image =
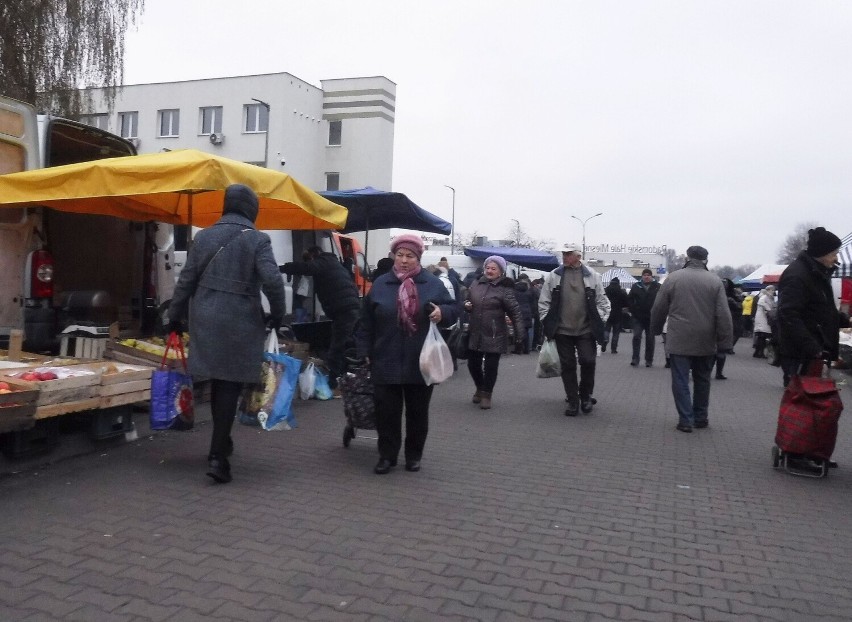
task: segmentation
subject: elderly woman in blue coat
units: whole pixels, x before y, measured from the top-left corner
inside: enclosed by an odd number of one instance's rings
[[[457,318],[457,308],[441,280],[421,267],[420,260],[424,250],[422,239],[417,235],[406,234],[396,237],[392,242],[393,268],[375,280],[370,291],[363,301],[361,320],[356,336],[358,356],[369,361],[374,391],[379,460],[374,469],[375,474],[386,474],[396,465],[402,442],[402,415],[405,411],[406,431],[404,449],[406,471],[418,472],[428,432],[429,407],[433,386],[427,386],[419,367],[419,358],[431,321],[445,327],[454,324]]]
[[[266,323],[260,297],[261,289],[270,303],[270,323],[276,328],[281,325],[285,308],[285,290],[268,235],[255,229],[254,222],[258,213],[258,198],[248,186],[234,184],[226,188],[222,218],[196,235],[175,289],[169,310],[170,330],[178,330],[188,311],[191,352],[188,369],[195,378],[209,378],[211,382],[211,412],[213,423],[207,475],[220,483],[232,481],[228,458],[233,449],[231,431],[243,385],[257,382],[260,377],[266,333]]]

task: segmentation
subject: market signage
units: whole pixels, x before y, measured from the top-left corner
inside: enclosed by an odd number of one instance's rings
[[[666,245],[656,246],[649,246],[634,244],[601,244],[599,245],[585,245],[585,252],[602,253],[639,253],[664,255],[667,249]]]

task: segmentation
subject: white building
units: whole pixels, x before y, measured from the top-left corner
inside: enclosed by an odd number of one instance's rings
[[[268,74],[122,86],[118,88],[113,106],[109,110],[101,88],[91,90],[91,107],[81,120],[133,140],[140,153],[192,148],[286,172],[302,183],[318,191],[370,187],[391,191],[393,157],[396,85],[384,76],[322,80],[320,89],[288,73]],[[368,260],[373,264],[388,252],[389,231],[371,231]]]

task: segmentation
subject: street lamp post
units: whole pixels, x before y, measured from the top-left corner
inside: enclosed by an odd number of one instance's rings
[[[452,191],[452,205],[451,228],[451,255],[454,254],[454,226],[455,204],[455,194],[456,192],[454,187],[447,185],[444,186],[448,188]]]
[[[590,220],[604,213],[600,212],[589,217],[584,220],[572,215],[571,218],[579,221],[582,225],[582,254],[583,260],[585,257],[585,250],[586,244],[585,231],[586,223]]]
[[[270,104],[264,101],[255,98],[251,98],[251,100],[257,102],[265,108],[267,112],[267,126],[265,134],[264,164],[264,168],[268,168],[268,150],[269,140],[270,118]]]

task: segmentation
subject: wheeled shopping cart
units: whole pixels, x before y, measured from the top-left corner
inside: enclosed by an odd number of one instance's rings
[[[773,468],[781,468],[794,475],[809,477],[826,477],[832,464],[830,460],[835,446],[839,419],[843,406],[835,381],[831,377],[822,377],[823,361],[815,361],[809,367],[807,375],[793,375],[783,396],[779,414],[775,445],[772,449]]]
[[[341,393],[347,423],[343,433],[343,446],[347,448],[356,435],[358,429],[369,430],[376,430],[375,411],[373,397],[373,387],[370,376],[369,366],[364,364],[351,367],[339,378],[338,387]]]

